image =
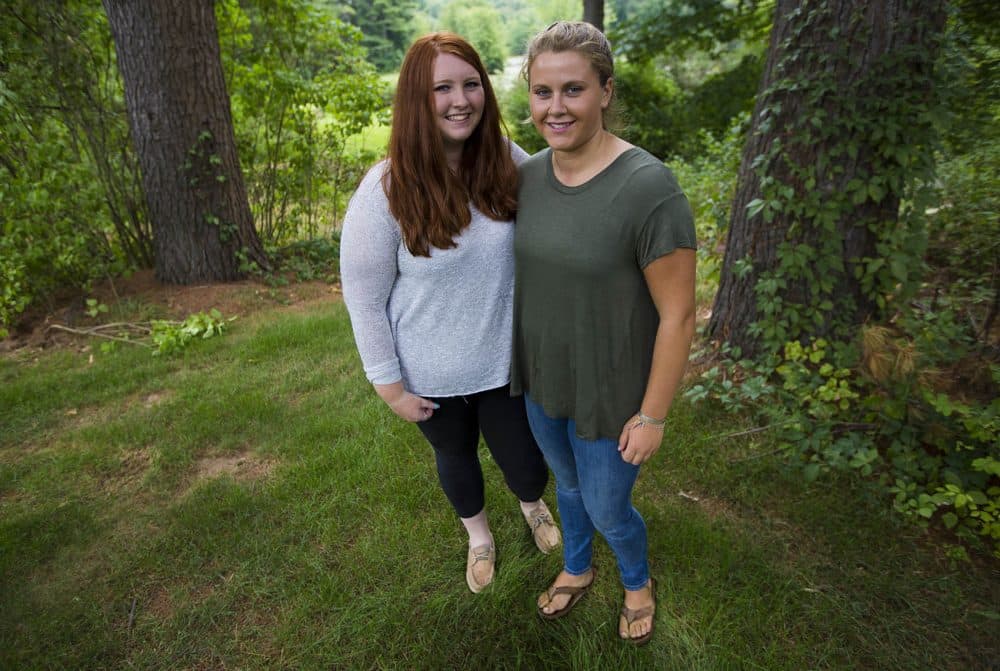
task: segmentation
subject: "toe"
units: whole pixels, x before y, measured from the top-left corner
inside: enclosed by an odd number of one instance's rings
[[[647,635],[652,629],[652,617],[647,617],[641,619],[633,624],[631,634],[632,638],[637,638]]]
[[[537,602],[540,609],[546,614],[551,614],[558,610],[558,604],[556,600],[559,596],[551,597],[548,592],[544,592],[539,597]]]

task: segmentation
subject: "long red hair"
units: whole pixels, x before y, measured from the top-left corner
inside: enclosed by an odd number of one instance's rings
[[[389,163],[383,182],[391,213],[399,223],[407,249],[415,256],[430,256],[430,247],[445,249],[455,247],[454,238],[471,223],[470,202],[488,218],[499,221],[511,219],[516,212],[517,170],[501,130],[502,120],[495,94],[479,55],[471,45],[458,35],[447,32],[437,32],[418,39],[408,50],[401,67],[393,108],[393,119],[388,151]],[[442,53],[452,54],[475,68],[481,79],[484,92],[484,109],[479,124],[464,144],[459,172],[455,174],[448,167],[434,106],[433,93],[433,70],[436,57]]]

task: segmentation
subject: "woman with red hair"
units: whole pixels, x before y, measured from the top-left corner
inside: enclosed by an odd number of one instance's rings
[[[547,468],[530,431],[522,398],[509,396],[512,327],[514,219],[518,181],[517,166],[527,155],[502,135],[499,105],[477,51],[456,34],[440,32],[418,39],[410,48],[401,67],[394,104],[388,157],[370,170],[352,198],[344,222],[341,243],[341,275],[345,299],[364,369],[376,392],[396,415],[416,424],[433,447],[441,486],[469,534],[465,580],[475,594],[492,582],[497,549],[486,517],[483,479],[477,443],[481,432],[511,491],[517,496],[538,548],[547,553],[560,544],[560,534],[541,496],[549,478]]]

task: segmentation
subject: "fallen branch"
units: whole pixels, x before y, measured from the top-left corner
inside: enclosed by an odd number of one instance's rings
[[[725,439],[745,436],[762,432],[770,429],[778,425],[767,425],[765,426],[757,427],[747,430],[728,434],[718,437],[721,439]]]
[[[842,433],[846,431],[859,430],[866,431],[876,429],[878,425],[870,423],[850,423],[846,422],[834,425],[831,430],[835,433]],[[785,446],[780,446],[772,450],[757,453],[744,457],[730,459],[726,461],[731,464],[739,463],[770,456],[780,453],[785,449]],[[723,438],[733,437],[757,433],[789,422],[785,422],[774,425],[759,427],[745,431],[723,436]]]
[[[788,421],[754,428],[743,431],[727,434],[718,437],[718,439],[725,439],[746,436],[766,431],[770,429],[788,424],[795,420]],[[876,424],[870,423],[858,423],[845,422],[832,425],[832,431],[839,433],[844,431],[861,430],[870,430],[878,428]]]
[[[91,329],[76,329],[58,324],[50,324],[47,329],[55,329],[73,334],[91,337],[97,337],[124,343],[136,345],[148,348],[153,347],[147,343],[141,341],[100,333],[97,328]]]
[[[101,330],[119,329],[130,330],[146,334],[150,334],[152,332],[152,328],[149,322],[141,323],[116,322],[94,325],[90,330],[94,332]]]

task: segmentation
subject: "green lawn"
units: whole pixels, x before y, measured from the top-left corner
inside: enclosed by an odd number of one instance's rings
[[[389,126],[375,125],[367,127],[360,133],[348,137],[346,141],[345,154],[350,155],[360,154],[364,151],[373,151],[380,157],[384,154],[388,145],[389,137],[391,128]]]
[[[499,553],[497,580],[483,595],[471,595],[464,582],[464,534],[436,484],[432,454],[415,427],[396,420],[364,381],[343,305],[333,301],[296,311],[276,310],[236,321],[224,337],[196,343],[178,357],[151,357],[147,349],[65,350],[0,358],[0,669],[903,669],[989,669],[1000,663],[997,639],[1000,587],[995,562],[952,563],[919,531],[884,514],[887,503],[844,479],[805,484],[781,467],[764,433],[727,439],[725,435],[746,429],[735,416],[711,415],[682,401],[674,408],[663,451],[643,472],[635,496],[650,529],[651,556],[660,596],[655,638],[639,650],[617,641],[615,623],[621,595],[610,551],[598,541],[599,583],[569,617],[549,624],[535,616],[533,601],[560,567],[560,557],[538,555],[516,504],[491,461],[486,463],[489,508]]]

